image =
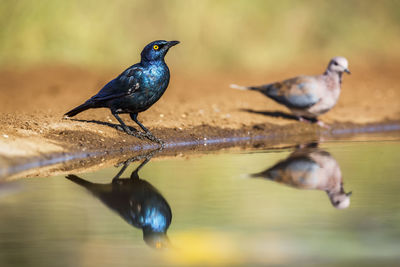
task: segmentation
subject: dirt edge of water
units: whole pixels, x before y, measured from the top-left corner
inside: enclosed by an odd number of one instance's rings
[[[240,129],[227,129],[209,126],[205,125],[179,131],[175,129],[156,129],[155,133],[166,141],[166,147],[154,155],[156,159],[172,157],[179,159],[196,156],[213,151],[219,151],[223,150],[238,151],[249,149],[272,149],[295,146],[301,144],[312,142],[321,142],[332,139],[351,139],[358,138],[360,134],[376,133],[400,130],[400,121],[385,121],[384,123],[366,124],[343,123],[333,125],[330,130],[323,129],[316,125],[300,124],[295,123],[283,126],[267,124],[258,124]],[[89,132],[81,132],[72,134],[67,132],[63,134],[52,132],[46,136],[47,143],[68,144],[63,146],[63,150],[35,155],[30,157],[0,157],[0,178],[15,179],[15,178],[62,175],[72,170],[76,172],[90,171],[114,165],[135,157],[141,157],[152,151],[160,150],[156,143],[147,142],[134,138],[123,139],[119,138],[104,138]],[[99,148],[98,144],[91,145],[85,142],[89,135],[94,139],[103,139],[103,145]]]

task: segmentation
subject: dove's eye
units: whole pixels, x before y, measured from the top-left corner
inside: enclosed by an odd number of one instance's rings
[[[159,46],[158,45],[154,45],[153,48],[154,50],[158,50],[159,48]]]
[[[338,64],[335,60],[333,63],[334,65],[338,65]]]

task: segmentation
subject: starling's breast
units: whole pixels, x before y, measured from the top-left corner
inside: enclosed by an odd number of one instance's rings
[[[169,82],[169,71],[167,67],[159,66],[160,67],[150,68],[143,73],[141,84],[142,89],[137,92],[142,92],[144,96],[148,99],[152,99],[156,97],[156,101],[163,94],[167,87]]]
[[[151,106],[158,101],[165,91],[169,83],[170,74],[168,68],[164,63],[164,65],[152,66],[144,69],[139,82],[140,86],[134,93],[124,98],[120,104],[121,109],[127,112],[141,112],[147,109]]]

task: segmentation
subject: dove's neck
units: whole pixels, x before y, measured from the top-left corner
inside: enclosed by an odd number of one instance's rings
[[[345,193],[343,186],[343,183],[340,179],[340,183],[337,183],[335,187],[329,190],[325,190],[325,191],[328,195],[331,198],[335,196],[336,195],[346,194]]]
[[[340,72],[334,71],[327,69],[324,73],[323,75],[325,76],[331,81],[339,86],[341,85],[342,81],[342,74],[344,73]]]

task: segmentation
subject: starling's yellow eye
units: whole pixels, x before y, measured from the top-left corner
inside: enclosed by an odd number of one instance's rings
[[[158,45],[154,45],[153,48],[154,50],[158,50],[159,48],[159,46]]]

